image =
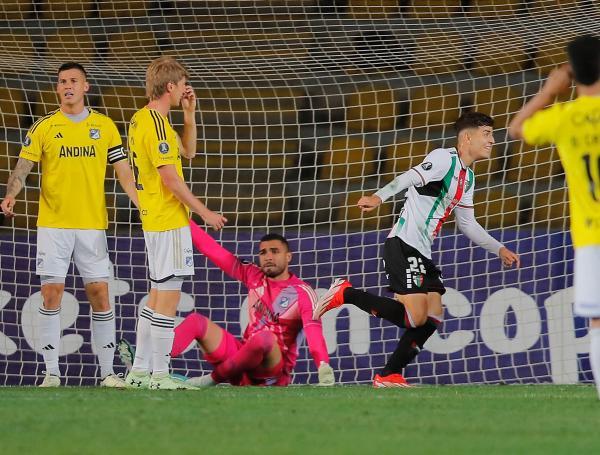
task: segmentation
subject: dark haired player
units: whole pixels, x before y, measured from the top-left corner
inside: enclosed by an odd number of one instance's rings
[[[198,250],[231,277],[240,281],[248,288],[248,300],[249,322],[241,340],[236,339],[233,335],[199,313],[192,313],[176,328],[171,356],[175,357],[181,354],[195,338],[205,359],[215,367],[211,374],[197,378],[191,378],[187,383],[199,386],[207,386],[226,381],[234,385],[271,385],[284,386],[289,385],[298,354],[297,340],[300,331],[304,330],[309,349],[317,368],[320,385],[334,385],[334,373],[329,364],[329,359],[320,321],[312,319],[312,309],[317,296],[310,286],[288,270],[292,255],[287,240],[279,234],[268,234],[261,238],[258,251],[259,265],[243,262],[219,244],[191,220],[192,241]]]
[[[567,47],[569,63],[553,70],[541,90],[523,107],[510,124],[509,131],[510,135],[533,145],[555,144],[563,165],[569,191],[572,239],[575,250],[574,273],[574,310],[578,316],[590,318],[590,361],[597,389],[600,397],[600,275],[599,271],[600,257],[600,38],[590,35],[585,35],[572,40]],[[574,80],[577,92],[577,99],[545,108],[554,102],[556,96],[569,90]]]
[[[446,292],[441,279],[441,272],[431,260],[431,245],[450,214],[454,211],[459,229],[474,243],[499,256],[505,266],[520,265],[518,256],[489,235],[475,219],[473,206],[474,174],[470,167],[476,161],[489,158],[494,141],[493,134],[493,119],[482,113],[470,112],[461,116],[455,124],[458,141],[456,148],[436,149],[429,153],[421,164],[402,174],[371,196],[364,196],[357,202],[364,212],[369,212],[397,193],[408,189],[405,203],[398,220],[385,243],[383,257],[385,270],[389,280],[389,289],[395,293],[395,299],[378,296],[353,288],[347,280],[338,278],[315,306],[313,317],[318,318],[331,309],[350,303],[365,311],[406,329],[396,349],[391,355],[382,371],[374,377],[374,387],[410,387],[401,372],[417,355],[427,340],[441,324],[443,313],[441,297]]]
[[[18,161],[7,183],[6,195],[1,204],[5,216],[13,217],[16,198],[35,163],[39,163],[42,177],[38,218],[36,272],[40,277],[43,302],[38,315],[40,338],[46,370],[40,387],[57,387],[61,385],[61,374],[58,363],[61,332],[60,321],[60,307],[65,285],[65,280],[72,257],[82,278],[92,310],[92,339],[100,366],[101,386],[121,388],[125,386],[124,381],[113,372],[115,344],[115,318],[109,303],[108,281],[111,272],[105,230],[108,226],[104,184],[107,164],[112,165],[122,187],[137,206],[138,201],[132,172],[128,164],[119,133],[113,121],[106,116],[85,106],[85,95],[90,88],[84,67],[76,62],[67,62],[58,69],[56,90],[60,101],[59,108],[38,119],[32,126],[25,137]]]

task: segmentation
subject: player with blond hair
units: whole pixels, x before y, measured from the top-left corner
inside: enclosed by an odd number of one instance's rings
[[[88,75],[81,64],[69,62],[59,67],[57,89],[61,107],[35,122],[26,135],[16,166],[8,180],[6,195],[0,206],[7,217],[14,216],[15,199],[25,184],[25,180],[35,163],[40,163],[42,176],[38,218],[36,272],[40,277],[43,303],[38,316],[41,342],[46,371],[41,387],[58,387],[61,383],[58,361],[60,340],[60,307],[65,285],[65,279],[72,257],[82,278],[92,310],[92,339],[101,369],[101,386],[122,388],[126,385],[113,371],[115,343],[115,318],[109,303],[108,281],[111,273],[105,230],[108,226],[104,184],[107,164],[112,164],[121,185],[137,206],[137,198],[133,178],[118,130],[110,118],[85,106],[85,95],[89,89]]]
[[[139,199],[142,224],[146,246],[151,287],[147,304],[141,311],[138,320],[136,338],[137,349],[132,369],[125,380],[129,387],[160,389],[187,388],[183,383],[173,380],[169,374],[170,354],[173,344],[175,316],[184,277],[194,275],[193,249],[189,223],[190,211],[196,213],[209,225],[217,230],[222,228],[227,220],[221,215],[211,211],[192,193],[183,179],[181,157],[192,159],[196,152],[196,97],[192,87],[188,85],[189,73],[179,62],[170,57],[161,57],[150,64],[146,73],[146,94],[150,102],[132,116],[129,128],[129,150]],[[167,116],[172,108],[182,106],[184,117],[183,133],[181,139],[170,124]]]
[[[572,241],[575,250],[574,271],[574,310],[577,315],[590,319],[590,361],[599,397],[600,393],[600,162],[600,37],[585,35],[572,40],[567,47],[569,63],[553,70],[540,91],[516,114],[509,127],[509,133],[513,138],[522,139],[530,145],[555,144],[565,172],[569,193]],[[577,99],[564,103],[559,103],[550,106],[558,95],[569,90],[574,81],[577,92]]]

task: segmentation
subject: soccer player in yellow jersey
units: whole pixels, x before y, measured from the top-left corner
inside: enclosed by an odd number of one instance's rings
[[[189,210],[195,212],[209,225],[218,230],[228,221],[221,215],[211,211],[194,196],[183,179],[181,156],[190,159],[195,156],[197,136],[195,116],[196,110],[196,99],[194,91],[187,83],[189,77],[185,68],[172,57],[162,57],[150,63],[146,75],[146,94],[149,99],[148,105],[136,112],[131,120],[129,130],[129,151],[139,197],[142,224],[146,245],[151,285],[148,303],[140,313],[137,329],[137,348],[132,369],[125,380],[129,386],[156,389],[186,388],[183,383],[172,380],[169,375],[170,354],[174,336],[174,320],[179,299],[183,278],[194,274],[193,250],[189,220]],[[172,128],[167,117],[171,108],[179,105],[183,108],[184,122],[182,138]]]
[[[600,392],[600,38],[586,34],[571,41],[567,47],[569,63],[553,70],[541,90],[521,110],[512,121],[508,131],[512,137],[519,138],[532,145],[555,144],[565,171],[569,192],[572,240],[575,249],[574,282],[575,299],[574,308],[576,314],[590,319],[590,361],[599,396]],[[554,102],[556,96],[570,88],[574,80],[578,99],[546,107]]]
[[[66,276],[72,256],[83,281],[92,310],[92,338],[101,369],[102,386],[123,388],[126,383],[112,371],[115,346],[115,322],[113,312],[109,304],[108,283],[110,268],[105,230],[108,225],[104,186],[107,163],[112,164],[122,187],[137,205],[137,200],[132,173],[116,126],[109,118],[85,106],[84,97],[89,88],[85,69],[79,63],[69,62],[59,67],[57,90],[60,101],[60,108],[43,117],[33,124],[26,136],[16,166],[8,180],[6,194],[1,204],[2,210],[7,217],[13,217],[16,197],[24,185],[25,180],[35,163],[40,163],[42,177],[38,218],[36,272],[40,276],[43,305],[39,310],[40,337],[47,374],[40,386],[55,387],[61,384],[58,361],[61,331],[60,326],[60,307]]]

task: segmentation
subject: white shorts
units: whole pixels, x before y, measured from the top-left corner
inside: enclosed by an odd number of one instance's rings
[[[194,275],[194,264],[191,234],[189,226],[185,226],[181,228],[159,232],[148,232],[144,231],[144,235],[148,257],[148,261],[150,280],[157,282],[165,281],[176,276],[189,276]]]
[[[81,277],[86,278],[103,278],[111,275],[106,236],[105,230],[83,229],[69,229],[38,227],[37,238],[36,275],[66,278],[72,257]]]
[[[574,311],[576,315],[588,318],[600,318],[600,245],[592,245],[575,249],[574,274],[574,290],[575,298]]]

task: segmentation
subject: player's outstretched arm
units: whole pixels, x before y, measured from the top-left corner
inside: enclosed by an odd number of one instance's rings
[[[192,193],[185,182],[177,173],[175,165],[164,165],[158,168],[163,184],[173,193],[178,200],[189,208],[192,212],[196,213],[209,225],[215,230],[219,230],[227,223],[227,219],[223,216],[210,210],[198,199]]]
[[[457,206],[454,211],[459,230],[474,243],[492,253],[498,255],[506,267],[510,267],[516,263],[517,269],[520,265],[520,260],[518,255],[511,251],[491,236],[475,219],[473,207],[465,207]]]
[[[413,186],[418,186],[423,183],[423,179],[415,169],[410,169],[410,170],[398,176],[388,184],[372,195],[368,196],[364,196],[360,198],[357,204],[359,208],[361,208],[363,212],[370,212],[376,208],[388,199],[396,194]]]
[[[545,108],[551,104],[558,95],[569,89],[572,83],[572,74],[570,65],[566,64],[552,70],[546,82],[537,94],[523,106],[510,123],[508,131],[510,136],[515,139],[523,139],[523,123],[537,112]]]
[[[132,171],[127,161],[128,160],[122,160],[112,164],[120,184],[122,188],[129,197],[136,207],[139,208],[139,204],[138,195],[136,190],[134,176]]]
[[[329,358],[326,344],[322,330],[322,324],[320,320],[313,320],[312,313],[313,304],[317,298],[316,294],[312,288],[307,285],[297,288],[298,292],[298,303],[304,332],[310,353],[318,369],[319,386],[330,386],[335,384],[334,372],[332,367],[329,364]]]
[[[197,250],[204,255],[228,275],[233,278],[240,281],[250,288],[253,283],[259,283],[264,275],[254,264],[243,262],[233,254],[217,242],[192,220],[190,220],[190,226],[192,241]]]
[[[14,209],[16,201],[16,197],[25,185],[25,180],[33,168],[34,162],[31,161],[24,158],[19,158],[15,167],[8,180],[6,192],[5,196],[0,205],[1,209],[5,216],[11,218],[15,216]]]
[[[197,131],[195,115],[196,109],[196,96],[192,87],[186,84],[186,89],[183,95],[181,102],[184,115],[184,123],[183,134],[181,140],[181,155],[186,158],[191,159],[195,157],[197,144]]]

